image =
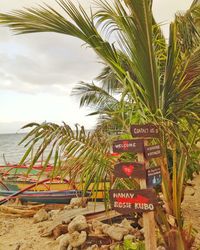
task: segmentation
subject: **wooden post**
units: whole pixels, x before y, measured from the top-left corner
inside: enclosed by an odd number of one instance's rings
[[[144,236],[145,238],[145,250],[155,250],[157,249],[157,245],[155,228],[155,224],[154,211],[150,211],[152,212],[144,212],[143,215]],[[147,170],[149,167],[149,162],[145,160],[144,155],[143,153],[137,153],[139,163],[143,163]],[[145,179],[140,179],[140,187],[141,189],[145,189],[147,188],[146,181]],[[147,140],[144,140],[144,146],[147,146]]]

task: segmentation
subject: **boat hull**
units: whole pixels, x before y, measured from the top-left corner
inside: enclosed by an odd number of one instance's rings
[[[84,194],[80,191],[75,190],[55,191],[37,191],[39,192],[33,191],[26,191],[16,196],[13,195],[17,192],[13,190],[12,191],[2,190],[0,190],[0,196],[8,197],[12,195],[12,199],[14,199],[18,198],[23,202],[32,202],[36,203],[53,204],[69,204],[71,199],[77,197],[82,197],[83,195]],[[85,196],[89,196],[90,193],[88,191]]]
[[[29,189],[31,191],[43,191],[47,190],[52,191],[56,191],[69,190],[74,189],[75,186],[76,188],[76,189],[80,191],[83,189],[81,184],[79,183],[74,184],[76,185],[69,184],[71,183],[55,182],[48,182],[40,184],[39,184]],[[96,199],[103,200],[105,196],[105,191],[104,193],[105,187],[106,184],[106,188],[108,191],[110,183],[108,182],[106,183],[100,183],[98,187],[98,191],[96,192],[92,191],[94,190],[94,184],[92,183],[89,185],[88,190],[88,191],[92,193],[91,198],[92,199]],[[16,190],[14,191],[23,190],[35,182],[25,181],[4,181],[4,183],[9,190]],[[5,189],[4,187],[0,187],[0,189]]]

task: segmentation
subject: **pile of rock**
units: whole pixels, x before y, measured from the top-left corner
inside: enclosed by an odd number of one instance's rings
[[[83,215],[79,215],[74,218],[68,225],[68,233],[64,234],[57,238],[57,241],[59,241],[59,250],[82,249],[100,249],[99,246],[102,249],[113,249],[116,243],[121,241],[124,239],[130,239],[134,241],[143,239],[143,232],[132,227],[131,222],[125,219],[119,224],[108,225],[94,219],[91,223],[87,223],[86,219]],[[105,243],[106,245],[101,246]]]

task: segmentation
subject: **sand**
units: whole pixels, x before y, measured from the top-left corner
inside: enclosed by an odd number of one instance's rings
[[[33,218],[13,218],[0,214],[0,250],[56,250],[58,249],[58,242],[51,237],[41,237],[42,232],[52,227],[56,223],[53,220],[42,222],[35,224],[33,222]],[[193,249],[200,249],[200,174],[192,181],[192,186],[187,187],[184,201],[182,205],[185,218],[185,225],[191,225],[197,231],[195,245]],[[68,217],[70,213],[75,214],[73,213],[81,214],[85,210],[79,210],[70,212],[66,210],[67,211],[59,213],[60,221]]]

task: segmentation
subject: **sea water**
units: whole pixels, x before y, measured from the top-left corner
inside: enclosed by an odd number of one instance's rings
[[[17,133],[13,134],[0,134],[0,165],[5,165],[5,161],[12,164],[15,164],[19,162],[24,154],[26,150],[27,149],[23,146],[25,145],[19,145],[20,141],[24,138],[26,134],[20,133]]]

